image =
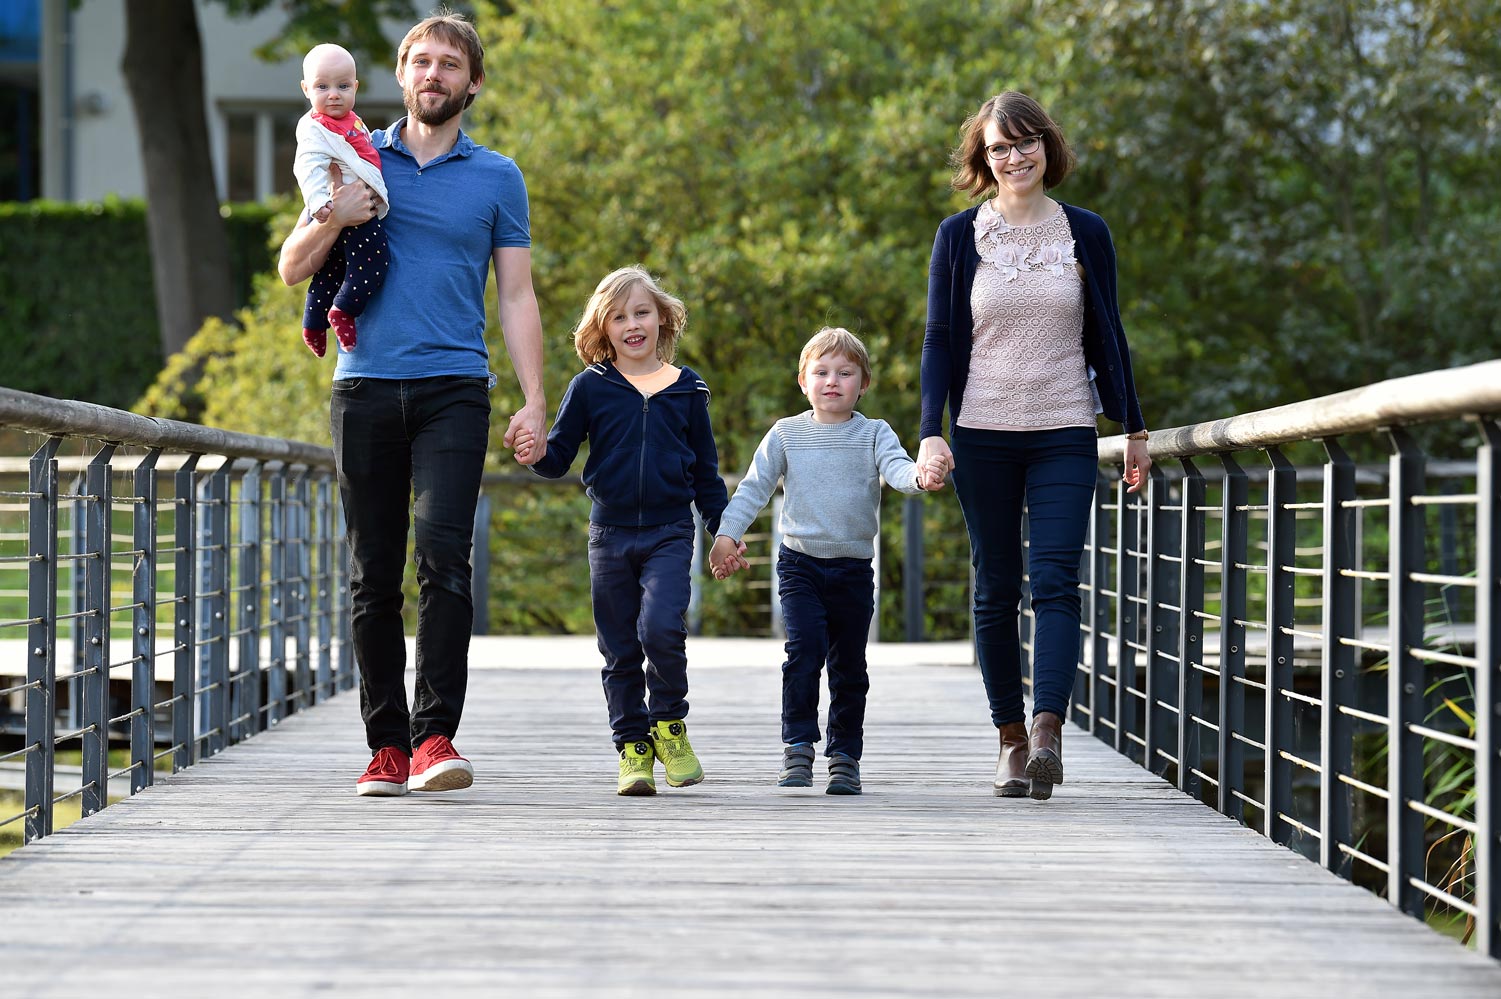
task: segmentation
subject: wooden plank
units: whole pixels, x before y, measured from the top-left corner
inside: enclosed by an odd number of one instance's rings
[[[991,796],[995,741],[978,679],[962,647],[874,645],[863,797],[776,788],[780,647],[774,642],[693,640],[690,730],[707,772],[705,784],[633,800],[613,795],[614,768],[592,640],[478,640],[460,746],[476,763],[478,783],[468,792],[361,800],[351,786],[365,760],[355,696],[341,696],[0,861],[1,961],[8,995],[70,995],[85,991],[307,995],[335,990],[371,995],[619,992],[976,995],[1031,988],[1052,995],[1168,996],[1310,994],[1498,996],[1501,965],[1460,948],[1367,893],[1218,815],[1071,727],[1065,740],[1068,780],[1048,803]]]

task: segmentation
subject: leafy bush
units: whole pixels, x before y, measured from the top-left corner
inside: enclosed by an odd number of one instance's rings
[[[129,407],[162,367],[144,203],[110,198],[102,203],[78,204],[52,202],[0,203],[0,245],[7,247],[5,267],[0,269],[0,354],[6,358],[5,386],[61,398],[74,398],[122,408]],[[249,301],[253,276],[268,267],[267,227],[272,211],[263,205],[225,206],[239,302]]]

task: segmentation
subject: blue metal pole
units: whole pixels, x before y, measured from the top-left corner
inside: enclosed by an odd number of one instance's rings
[[[1201,796],[1202,736],[1199,719],[1203,717],[1203,675],[1198,667],[1203,665],[1204,566],[1206,523],[1206,487],[1204,478],[1190,458],[1180,460],[1185,473],[1181,490],[1182,511],[1180,545],[1179,621],[1177,651],[1179,659],[1178,724],[1178,788],[1197,798]]]
[[[131,712],[131,787],[133,794],[152,784],[154,775],[154,671],[156,634],[157,560],[157,463],[162,451],[154,448],[141,461],[134,473],[135,510],[133,520],[136,565],[133,574],[133,631],[134,645]]]
[[[1424,803],[1423,740],[1410,727],[1424,722],[1425,674],[1423,664],[1411,651],[1424,645],[1424,584],[1411,577],[1425,568],[1424,508],[1412,502],[1424,489],[1425,459],[1420,448],[1404,428],[1392,428],[1387,432],[1391,443],[1390,471],[1388,616],[1389,630],[1388,687],[1388,800],[1387,804],[1388,900],[1404,912],[1422,919],[1426,896],[1411,882],[1424,878],[1424,817],[1408,803]]]
[[[24,841],[29,842],[52,833],[55,763],[57,660],[59,481],[56,453],[63,438],[51,437],[31,456],[29,470],[28,527],[29,533],[27,671],[28,686],[25,705],[26,744],[30,751],[26,757]]]

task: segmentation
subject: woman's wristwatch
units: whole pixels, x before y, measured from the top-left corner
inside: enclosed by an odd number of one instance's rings
[[[1139,431],[1125,434],[1124,437],[1127,440],[1134,440],[1145,441],[1149,440],[1149,433],[1144,429]]]

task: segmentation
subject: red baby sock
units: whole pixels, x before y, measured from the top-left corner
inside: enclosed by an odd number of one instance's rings
[[[317,357],[321,358],[325,356],[327,341],[327,330],[303,329],[302,334],[305,344]]]
[[[328,313],[329,320],[341,348],[348,353],[356,346],[356,329],[354,317],[335,306]]]

